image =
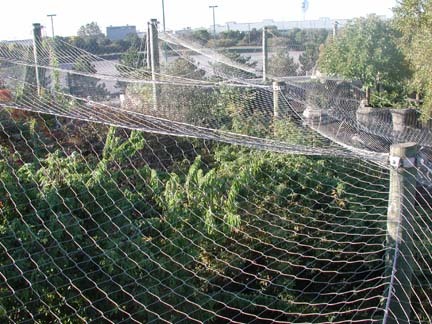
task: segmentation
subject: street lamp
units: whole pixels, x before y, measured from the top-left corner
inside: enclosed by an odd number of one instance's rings
[[[162,7],[163,23],[163,29],[164,33],[166,31],[165,16],[165,9],[164,0],[162,0]]]
[[[215,8],[219,8],[218,7],[217,5],[212,5],[208,7],[211,8],[213,11],[213,30],[214,36],[216,39],[216,29],[215,14]]]
[[[51,19],[52,35],[53,40],[55,36],[54,29],[53,17],[57,16],[55,15],[57,14],[49,14],[46,16],[51,18]]]

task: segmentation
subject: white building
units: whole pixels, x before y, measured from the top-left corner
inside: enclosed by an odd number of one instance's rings
[[[338,23],[339,27],[343,27],[349,20],[345,19],[339,19],[321,18],[316,20],[287,21],[275,21],[271,19],[267,19],[260,22],[242,23],[232,22],[228,22],[223,25],[216,25],[216,32],[218,33],[231,30],[236,30],[240,31],[247,32],[253,29],[259,30],[267,26],[275,26],[279,30],[288,30],[297,28],[302,29],[325,29],[332,30],[336,21]],[[213,32],[213,26],[210,26],[208,31]]]

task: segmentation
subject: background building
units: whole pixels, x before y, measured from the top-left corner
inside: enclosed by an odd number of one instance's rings
[[[278,30],[288,30],[297,28],[302,29],[333,29],[335,21],[337,21],[340,27],[344,26],[349,20],[345,19],[339,19],[322,18],[315,20],[288,21],[275,21],[271,19],[267,19],[260,22],[242,23],[232,22],[228,22],[224,25],[216,25],[216,33],[232,30],[236,30],[240,31],[247,32],[253,29],[259,30],[266,26],[272,26],[277,27]],[[209,31],[213,31],[213,26],[209,27]]]
[[[133,34],[137,34],[137,31],[136,26],[131,26],[127,25],[125,26],[110,26],[106,28],[107,34],[107,38],[111,40],[112,41],[121,40],[127,37],[128,35]]]

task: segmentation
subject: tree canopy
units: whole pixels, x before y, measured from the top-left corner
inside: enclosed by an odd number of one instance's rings
[[[390,22],[383,20],[375,15],[371,15],[365,18],[359,18],[352,21],[344,28],[336,38],[330,38],[322,48],[318,62],[320,71],[332,76],[338,76],[361,81],[365,88],[369,88],[374,87],[380,84],[390,92],[405,82],[410,75],[408,65],[402,52],[396,43],[397,32],[392,26]]]
[[[290,56],[288,51],[278,50],[275,55],[270,58],[268,64],[269,70],[269,74],[275,76],[279,77],[296,76],[299,69],[299,64],[295,63],[293,58]]]
[[[98,37],[103,36],[103,34],[100,28],[96,22],[90,22],[92,23],[87,23],[87,24],[80,27],[77,33],[78,36],[81,37]]]
[[[398,7],[394,8],[394,25],[401,33],[401,47],[408,60],[413,71],[413,77],[410,82],[411,89],[424,95],[425,102],[422,107],[424,116],[430,117],[432,112],[432,63],[431,59],[432,53],[432,0],[401,0]]]

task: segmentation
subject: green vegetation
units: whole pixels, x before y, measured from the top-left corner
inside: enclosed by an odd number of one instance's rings
[[[381,244],[380,236],[365,237],[364,228],[373,236],[383,231],[376,221],[376,214],[386,214],[385,189],[374,198],[373,209],[362,204],[367,182],[376,189],[378,175],[357,165],[352,172],[348,164],[339,160],[313,158],[256,152],[225,145],[159,136],[86,125],[87,129],[97,137],[89,137],[83,125],[77,125],[86,136],[75,139],[81,151],[68,151],[70,139],[47,132],[45,120],[29,114],[19,117],[2,112],[2,125],[9,121],[9,135],[22,134],[15,143],[15,152],[10,151],[8,140],[1,140],[1,187],[0,240],[5,253],[0,256],[1,273],[7,285],[0,286],[0,304],[13,321],[29,320],[32,313],[35,320],[44,323],[60,320],[71,323],[101,319],[99,309],[105,318],[117,322],[128,319],[130,313],[139,322],[155,320],[157,314],[166,320],[178,322],[188,314],[201,321],[214,319],[215,314],[247,322],[257,316],[291,321],[296,319],[282,314],[305,311],[302,302],[326,303],[334,300],[331,295],[315,296],[325,283],[349,282],[353,290],[362,291],[354,298],[360,300],[372,292],[365,287],[365,279],[373,287],[379,285],[376,272],[383,265],[383,257],[363,263],[364,256],[352,257],[358,246]],[[334,231],[335,226],[350,229],[363,228],[350,246],[334,244],[345,236]],[[334,259],[351,261],[336,273],[338,265],[325,261]],[[328,316],[327,320],[344,320],[344,314]],[[30,138],[34,152],[30,152],[24,138]],[[312,269],[324,267],[330,272],[317,273]],[[348,309],[357,309],[360,304],[352,303]],[[341,177],[350,169],[350,178]],[[25,119],[32,119],[33,123],[21,123]],[[320,311],[308,308],[307,314]],[[372,298],[371,305],[380,303]],[[233,309],[242,309],[243,315]]]
[[[13,322],[74,323],[97,321],[127,322],[133,320],[144,323],[152,321],[187,322],[190,318],[217,323],[222,318],[245,322],[266,318],[289,322],[358,322],[379,321],[384,314],[357,311],[383,307],[387,279],[385,273],[385,221],[388,205],[388,184],[386,170],[350,159],[297,156],[259,151],[208,141],[119,129],[103,125],[67,120],[4,108],[0,112],[0,234],[0,271],[0,320],[6,317]],[[364,88],[376,88],[383,101],[372,103],[398,105],[415,90],[425,96],[424,113],[428,114],[432,101],[430,74],[430,19],[431,1],[402,0],[393,25],[375,16],[354,20],[344,28],[336,39],[329,38],[320,51],[319,66],[324,73],[361,81]],[[164,84],[160,89],[160,103],[174,116],[162,116],[180,122],[263,138],[276,137],[296,145],[319,145],[319,136],[302,133],[294,121],[274,120],[272,103],[260,88],[217,86],[211,92],[198,87]],[[284,47],[269,61],[270,75],[283,76],[310,73],[315,67],[321,45],[328,36],[328,31],[319,30],[308,32],[297,30],[282,32],[272,29],[271,44]],[[81,27],[78,38],[64,40],[95,53],[113,53],[122,49],[120,74],[127,74],[129,68],[136,68],[145,75],[145,60],[140,51],[140,40],[133,38],[120,42],[108,42],[95,22]],[[73,95],[104,97],[107,91],[92,76],[97,70],[88,58],[80,56],[72,68],[81,74],[69,75],[70,90]],[[260,43],[260,31],[246,33],[230,31],[213,39],[207,31],[194,31],[191,36],[203,45],[227,47]],[[206,73],[185,59],[179,59],[165,66],[165,74],[200,80]],[[119,85],[144,102],[151,102],[151,84]],[[234,77],[248,77],[246,72],[216,63],[213,71]],[[430,308],[426,298],[413,306],[419,321],[427,321]],[[317,95],[307,99],[311,105],[328,106],[329,97]],[[226,52],[233,61],[253,67],[254,63],[237,53]],[[287,52],[292,49],[302,50],[299,67]],[[40,105],[49,104],[50,93],[42,93]],[[325,83],[312,95],[331,91]],[[425,242],[416,253],[427,253],[429,246]],[[417,298],[431,289],[421,288],[413,295]],[[59,96],[56,100],[72,106],[74,102]],[[26,101],[26,94],[20,94],[18,103]]]
[[[353,80],[359,80],[367,91],[372,88],[380,89],[380,96],[393,98],[393,103],[396,101],[403,101],[407,95],[406,90],[404,93],[404,87],[410,75],[409,69],[402,51],[398,47],[398,34],[392,27],[390,22],[383,20],[376,16],[372,15],[365,18],[355,19],[342,29],[336,39],[330,37],[320,54],[319,63],[319,70],[331,76],[339,76]]]
[[[394,25],[401,33],[400,45],[411,66],[413,72],[413,76],[410,80],[410,90],[415,91],[418,95],[424,97],[424,103],[421,107],[424,119],[428,119],[432,117],[432,62],[431,58],[432,54],[432,0],[401,0],[398,5],[394,10],[395,15],[394,20]]]

